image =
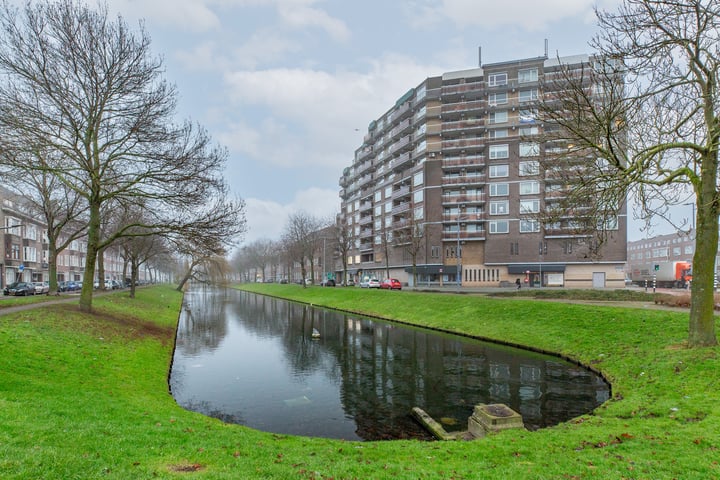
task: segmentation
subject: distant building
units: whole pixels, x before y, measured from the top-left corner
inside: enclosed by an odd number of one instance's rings
[[[403,95],[385,113],[369,124],[364,140],[340,178],[341,213],[338,221],[353,232],[354,248],[347,260],[354,280],[367,276],[383,278],[388,275],[412,284],[415,270],[419,284],[455,284],[467,286],[495,286],[520,279],[527,286],[604,287],[623,286],[626,255],[626,208],[623,204],[610,241],[603,248],[601,258],[587,255],[589,238],[574,233],[573,218],[566,218],[552,225],[541,225],[536,216],[561,196],[564,185],[542,164],[547,150],[568,147],[543,145],[538,139],[545,127],[538,119],[536,104],[540,96],[554,93],[540,91],[542,79],[553,77],[562,65],[580,68],[590,65],[591,57],[584,55],[555,59],[541,57],[488,64],[481,67],[429,77]],[[423,237],[413,258],[414,229]]]
[[[1,233],[3,240],[0,246],[0,254],[2,258],[0,265],[0,288],[15,281],[49,281],[49,245],[46,224],[38,219],[38,215],[27,208],[25,199],[5,188],[0,187],[0,224],[3,228]],[[59,253],[57,261],[57,281],[82,281],[85,269],[85,259],[87,248],[86,238],[82,237],[71,242],[69,247]],[[121,256],[119,249],[110,247],[104,253],[105,279],[123,282],[124,261]],[[144,269],[140,271],[140,280],[150,280],[149,272]]]

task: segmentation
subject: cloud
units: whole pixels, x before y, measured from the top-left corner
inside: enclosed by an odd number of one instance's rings
[[[303,211],[321,220],[333,218],[338,211],[339,207],[338,195],[336,190],[325,190],[317,188],[311,188],[299,191],[290,203],[286,204],[254,198],[245,199],[246,205],[246,217],[250,228],[243,240],[247,243],[263,238],[274,240],[280,240],[290,214]]]
[[[322,10],[293,2],[278,2],[277,9],[278,13],[284,24],[294,28],[315,27],[319,28],[323,30],[334,39],[338,41],[345,41],[349,39],[350,35],[350,31],[344,22],[336,18],[332,17]]]
[[[427,76],[441,73],[444,67],[419,64],[408,58],[399,56],[387,56],[367,62],[366,71],[344,71],[332,72],[312,69],[292,68],[235,71],[226,75],[227,97],[237,111],[256,109],[267,112],[264,120],[252,126],[245,124],[236,132],[240,135],[234,139],[233,127],[222,134],[225,143],[240,148],[244,153],[265,152],[262,160],[281,166],[297,165],[299,151],[304,164],[338,168],[351,162],[353,151],[362,144],[362,132],[366,131],[368,123],[377,118],[411,87],[420,84]],[[265,145],[245,143],[248,137]]]
[[[592,13],[592,8],[597,0],[513,0],[511,6],[506,2],[498,2],[494,0],[443,0],[439,2],[435,0],[427,0],[414,3],[412,9],[406,10],[414,15],[412,22],[416,27],[432,25],[443,19],[449,20],[461,28],[480,27],[490,30],[498,30],[510,27],[535,31],[544,29],[551,23],[570,17],[579,15],[586,19],[588,13]]]

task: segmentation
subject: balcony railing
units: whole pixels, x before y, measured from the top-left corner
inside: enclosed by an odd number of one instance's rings
[[[446,176],[442,178],[442,185],[466,185],[471,184],[484,183],[486,179],[486,175],[482,174],[483,175],[474,175],[452,176]]]
[[[479,193],[481,194],[464,194],[454,195],[444,194],[442,197],[442,201],[444,204],[473,203],[480,203],[485,202],[485,194]]]
[[[442,141],[442,150],[451,149],[474,148],[484,147],[485,143],[485,139],[479,138],[460,138],[462,139],[446,140]]]
[[[474,101],[466,101],[462,102],[452,103],[443,104],[441,111],[443,114],[450,113],[468,112],[469,111],[481,110],[485,108],[486,102],[483,100],[478,100]]]
[[[442,94],[444,95],[459,94],[477,90],[483,89],[484,85],[484,82],[472,82],[468,83],[453,85],[442,85]]]
[[[451,157],[445,156],[443,159],[443,167],[453,167],[474,166],[478,166],[485,165],[485,155],[467,155],[465,156],[455,157]]]

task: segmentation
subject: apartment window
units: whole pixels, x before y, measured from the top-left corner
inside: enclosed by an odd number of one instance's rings
[[[509,154],[509,148],[508,144],[502,144],[498,145],[491,145],[489,148],[489,153],[490,159],[499,159],[508,158]]]
[[[540,153],[540,147],[538,143],[531,143],[520,143],[519,148],[519,157],[538,156]]]
[[[494,178],[507,177],[509,174],[509,165],[491,165],[489,168],[489,177]]]
[[[518,118],[520,123],[534,123],[537,119],[538,114],[536,109],[520,109],[519,112],[519,116]]]
[[[24,260],[28,262],[37,262],[37,252],[35,247],[24,247]]]
[[[490,196],[507,196],[509,193],[509,183],[490,183]]]
[[[571,254],[573,249],[573,242],[571,241],[564,241],[563,244],[563,253],[566,254]]]
[[[539,232],[539,221],[532,219],[522,219],[519,223],[519,229],[521,233],[530,233]]]
[[[518,70],[518,83],[523,83],[534,82],[538,80],[538,68],[531,68],[529,69]]]
[[[519,164],[519,176],[530,176],[539,175],[540,164],[539,161],[520,161]]]
[[[423,201],[424,197],[424,192],[421,188],[420,190],[415,191],[413,195],[413,199],[415,203],[419,203]]]
[[[382,199],[382,192],[378,190],[374,194],[374,198],[375,202],[380,202]]]
[[[424,179],[423,172],[421,171],[416,173],[413,177],[413,186],[423,185]]]
[[[489,121],[491,124],[506,123],[508,120],[508,115],[507,111],[498,111],[496,112],[492,112],[489,116]]]
[[[414,218],[415,220],[419,220],[423,219],[424,214],[424,210],[423,207],[418,207],[414,209]]]
[[[618,221],[617,217],[613,217],[607,218],[603,221],[597,222],[599,223],[598,228],[600,230],[618,230]],[[663,249],[665,250],[665,255],[667,255],[667,249]]]
[[[499,86],[506,85],[508,81],[508,76],[506,72],[501,73],[496,73],[488,75],[488,85],[492,87],[493,86]]]
[[[506,220],[496,220],[489,222],[489,230],[491,234],[500,234],[509,232],[509,222]]]
[[[508,136],[508,130],[503,128],[504,129],[490,129],[488,132],[488,137],[492,139],[496,139],[505,138]]]
[[[538,135],[539,131],[538,127],[534,126],[532,127],[523,127],[519,128],[519,135],[522,136],[531,136]]]
[[[673,247],[673,255],[675,256],[679,256],[681,253],[681,248],[679,247]]]
[[[382,213],[382,205],[376,205],[374,210],[375,214],[375,216],[380,216]]]
[[[392,185],[385,187],[385,192],[384,194],[386,199],[391,197],[393,188]]]
[[[520,203],[520,214],[538,213],[540,210],[540,202],[537,198],[532,200],[522,200]]]
[[[519,255],[519,243],[517,242],[511,242],[510,245],[510,255]]]
[[[431,258],[440,258],[441,251],[441,247],[439,246],[431,246]]]
[[[509,212],[509,203],[506,199],[505,201],[496,201],[490,202],[490,215],[507,215]]]
[[[537,194],[539,193],[539,182],[535,181],[529,181],[527,182],[521,182],[519,185],[519,191],[520,195]]]
[[[506,91],[501,93],[491,93],[489,96],[488,101],[491,106],[506,104],[508,100]]]
[[[11,247],[11,258],[14,260],[20,260],[20,245],[18,244],[12,244]]]
[[[529,89],[527,90],[523,90],[519,91],[518,95],[518,99],[521,103],[525,102],[529,102],[538,100],[538,89]]]

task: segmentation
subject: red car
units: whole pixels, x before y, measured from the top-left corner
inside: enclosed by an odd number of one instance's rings
[[[391,278],[383,280],[380,286],[381,289],[390,289],[401,290],[402,286],[399,280],[392,278]]]

